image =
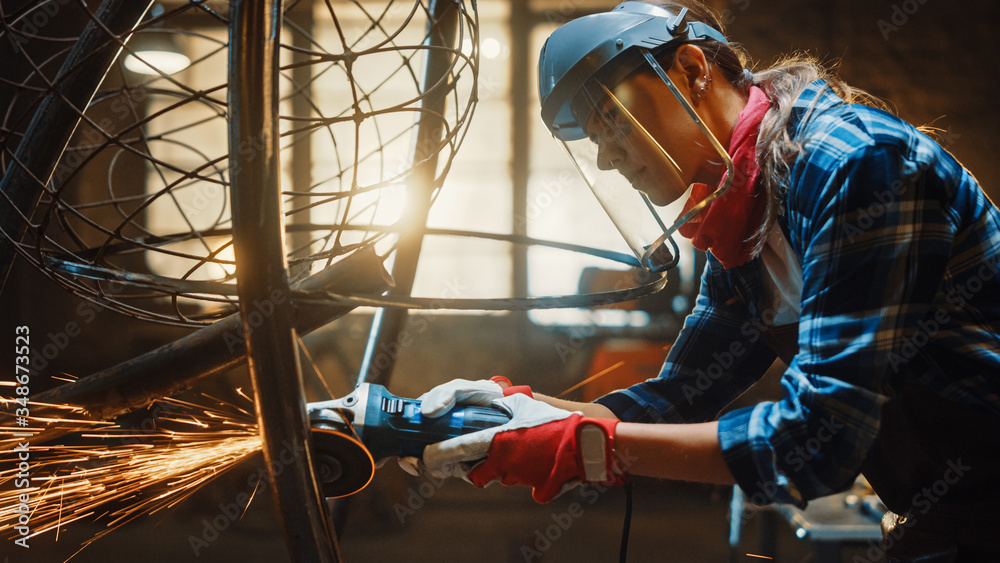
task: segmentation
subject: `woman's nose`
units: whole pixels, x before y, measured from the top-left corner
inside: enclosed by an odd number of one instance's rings
[[[624,157],[624,152],[618,143],[610,140],[600,140],[598,144],[597,161],[598,169],[606,171],[614,170]]]

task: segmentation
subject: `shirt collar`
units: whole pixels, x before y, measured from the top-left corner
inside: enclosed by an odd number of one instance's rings
[[[802,91],[793,104],[789,117],[789,128],[793,133],[792,138],[797,137],[811,116],[822,113],[830,109],[845,103],[842,99],[825,80],[819,79],[812,82]]]

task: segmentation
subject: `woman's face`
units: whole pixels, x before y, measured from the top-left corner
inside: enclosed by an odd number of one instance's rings
[[[605,170],[616,170],[629,181],[634,188],[645,193],[654,204],[664,206],[680,198],[691,183],[717,184],[725,168],[716,152],[694,121],[670,90],[652,70],[635,73],[617,86],[592,114],[585,128],[588,135],[598,146],[598,166]],[[683,94],[687,95],[682,76],[671,76],[672,70],[667,73]]]

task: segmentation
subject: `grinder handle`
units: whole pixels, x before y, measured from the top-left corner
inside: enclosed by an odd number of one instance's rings
[[[510,416],[497,408],[476,406],[456,407],[439,417],[424,417],[420,411],[420,400],[401,398],[391,394],[383,386],[369,385],[369,393],[364,423],[360,427],[355,424],[361,439],[376,461],[391,456],[405,457],[410,456],[421,457],[426,445],[443,441],[458,436],[504,424],[510,420]]]
[[[490,428],[504,424],[510,421],[511,417],[505,412],[492,407],[483,407],[471,406],[460,409],[462,418],[461,435],[466,434]]]

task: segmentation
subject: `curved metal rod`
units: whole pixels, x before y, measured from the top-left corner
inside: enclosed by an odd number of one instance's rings
[[[289,295],[279,181],[278,82],[279,41],[282,15],[280,0],[234,0],[230,10],[229,89],[230,126],[229,133],[232,215],[235,254],[238,269],[237,282],[254,392],[256,414],[269,475],[274,485],[273,495],[283,527],[290,557],[293,562],[327,563],[341,561],[335,534],[315,477],[304,400],[304,392],[293,325],[294,314],[287,299],[274,298]],[[259,322],[250,322],[254,303],[272,303],[271,314],[255,316]],[[241,154],[239,147],[251,144],[262,149],[250,155]]]
[[[468,298],[459,299],[437,298],[425,298],[402,296],[365,296],[361,295],[347,296],[325,291],[300,291],[294,293],[296,302],[303,304],[307,303],[326,304],[334,302],[356,307],[365,306],[398,309],[502,311],[565,308],[584,308],[599,307],[638,299],[660,291],[665,286],[667,279],[665,273],[661,273],[651,281],[629,288],[587,294],[520,298],[486,298],[482,299]]]
[[[438,165],[438,151],[431,149],[440,145],[444,120],[438,117],[444,113],[447,91],[438,89],[451,72],[456,57],[453,48],[458,38],[460,5],[442,0],[430,0],[429,5],[429,16],[426,35],[429,46],[449,48],[428,51],[421,90],[423,110],[417,128],[415,149],[410,160],[420,163],[414,167],[406,199],[409,215],[408,224],[424,226],[431,206],[435,198],[435,175]],[[387,384],[396,360],[395,356],[377,366],[373,361],[376,350],[392,346],[397,340],[407,313],[405,308],[382,309],[376,311],[357,381]],[[406,298],[411,291],[423,242],[423,232],[415,229],[404,232],[397,243],[396,258],[393,264],[392,276],[398,285],[389,293]]]
[[[577,295],[545,296],[521,298],[482,298],[478,299],[458,298],[446,300],[423,298],[413,298],[403,295],[391,297],[380,296],[371,291],[352,294],[334,291],[308,291],[305,287],[293,289],[290,294],[294,299],[315,303],[429,310],[486,310],[490,311],[593,307],[634,300],[662,290],[668,280],[666,273],[646,273],[649,279],[637,280],[637,285],[606,292]],[[196,296],[203,299],[210,295],[233,296],[237,289],[229,284],[211,281],[180,280],[147,274],[139,274],[65,261],[54,258],[46,258],[46,268],[68,272],[77,277],[121,283],[180,296]],[[535,245],[585,254],[639,268],[640,264],[633,255],[575,244],[534,238],[522,235],[489,233],[455,229],[421,228],[424,235],[456,236],[509,242],[514,244]],[[397,227],[326,225],[301,224],[287,226],[288,232],[318,228],[349,230],[358,229],[384,233],[399,232]],[[317,260],[326,257],[320,256],[311,258]]]

